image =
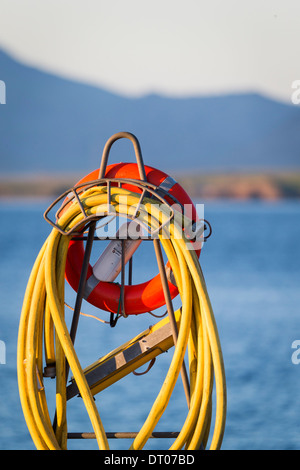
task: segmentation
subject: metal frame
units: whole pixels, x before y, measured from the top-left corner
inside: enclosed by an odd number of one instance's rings
[[[99,220],[102,216],[92,215],[88,216],[79,197],[80,194],[89,189],[96,186],[107,186],[108,206],[109,208],[111,205],[111,183],[126,184],[134,185],[135,186],[142,191],[135,213],[133,216],[126,215],[127,218],[131,218],[134,220],[137,216],[139,209],[142,204],[144,197],[150,197],[154,200],[156,198],[158,202],[162,203],[171,210],[171,214],[168,220],[159,226],[156,230],[151,232],[152,235],[158,234],[174,217],[174,210],[171,205],[164,199],[163,195],[158,194],[158,187],[150,183],[127,178],[104,178],[102,179],[94,180],[87,183],[82,183],[71,188],[66,191],[55,200],[47,209],[44,214],[45,220],[62,234],[67,236],[81,234],[82,228],[84,226],[88,223],[95,220]],[[83,214],[84,220],[79,222],[71,229],[67,231],[62,229],[59,223],[59,219],[64,208],[74,200],[75,198]],[[66,199],[61,207],[60,206],[55,215],[55,221],[50,219],[49,214],[55,206],[59,204],[64,199]],[[165,195],[171,196],[167,192],[160,189],[159,191]],[[111,215],[115,215],[115,213],[107,211],[107,216]],[[182,207],[182,205],[172,196],[173,200]],[[145,228],[149,231],[149,230],[145,225]],[[73,193],[72,197],[69,196]]]
[[[139,434],[136,432],[107,432],[105,436],[109,439],[133,439]],[[67,434],[67,439],[96,439],[96,436],[94,432],[85,432],[79,433],[73,432]],[[153,432],[148,438],[177,438],[180,432]]]
[[[122,132],[112,136],[107,142],[104,148],[99,171],[99,179],[88,183],[83,183],[72,188],[64,193],[54,201],[44,213],[45,220],[58,230],[62,235],[75,236],[83,240],[83,229],[89,227],[82,268],[76,299],[70,333],[71,338],[74,344],[75,340],[86,281],[86,277],[93,243],[95,237],[96,223],[100,216],[87,216],[79,196],[84,191],[96,185],[100,186],[107,185],[108,204],[110,205],[111,201],[111,183],[119,183],[120,187],[124,183],[130,183],[143,190],[135,213],[136,217],[139,208],[145,196],[155,198],[171,208],[171,215],[169,219],[151,234],[156,236],[174,216],[174,212],[170,205],[162,196],[166,194],[182,207],[182,204],[165,191],[152,184],[147,182],[145,169],[139,143],[137,139],[132,133]],[[123,178],[104,178],[110,150],[113,143],[122,138],[128,138],[133,144],[140,176],[140,180],[127,179]],[[176,344],[178,332],[175,316],[168,284],[166,271],[159,239],[154,237],[153,240],[158,266],[161,277],[172,334],[174,344]],[[63,209],[69,204],[72,199],[76,199],[84,216],[84,220],[68,231],[64,231],[59,224],[60,215]],[[121,311],[123,316],[126,316],[124,304],[125,267],[124,258],[122,255],[121,288]],[[188,406],[190,402],[190,390],[188,378],[184,361],[183,363],[181,373],[184,388]],[[134,438],[138,433],[122,432],[107,433],[107,438]],[[69,433],[67,437],[71,439],[86,438],[95,438],[95,433]],[[49,218],[49,212],[63,199],[69,196],[56,213],[56,223]],[[176,437],[178,432],[153,432],[151,436],[157,438]],[[132,283],[132,261],[131,261],[129,278]],[[111,318],[111,326],[115,326],[117,319]],[[68,381],[69,367],[67,364],[66,379]],[[55,417],[53,426],[55,427],[56,418]],[[70,200],[70,193],[74,194]]]

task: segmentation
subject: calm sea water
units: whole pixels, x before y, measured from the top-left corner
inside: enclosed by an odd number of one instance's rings
[[[228,391],[228,409],[226,430],[222,449],[300,449],[300,404],[298,391],[300,387],[300,365],[292,363],[292,343],[300,337],[300,203],[295,201],[268,203],[254,202],[211,202],[205,204],[205,217],[212,223],[213,233],[202,251],[201,262],[214,310],[223,349]],[[43,219],[42,215],[49,201],[7,201],[0,201],[1,228],[0,239],[0,290],[1,300],[0,323],[0,339],[6,346],[6,364],[0,364],[0,449],[34,449],[23,416],[19,399],[16,369],[16,351],[19,319],[24,293],[32,266],[40,248],[50,231],[50,227]],[[137,431],[145,419],[164,377],[171,353],[160,356],[147,376],[138,377],[131,375],[95,397],[106,431]],[[81,317],[75,346],[84,367],[155,322],[154,318],[146,314],[141,316],[121,320],[114,329],[89,318]],[[186,413],[186,405],[181,383],[179,382],[158,430],[179,430]],[[69,431],[91,431],[91,425],[79,397],[69,402],[68,413]],[[149,244],[144,243],[135,271],[136,280],[150,277],[157,270]],[[97,448],[94,441],[72,441],[68,448]],[[171,444],[167,441],[151,441],[148,448],[166,448]],[[111,448],[129,448],[130,441],[110,441]],[[74,300],[73,292],[67,288],[66,299],[71,304]],[[86,304],[81,309],[89,314],[96,312]],[[45,386],[51,388],[51,378]],[[108,315],[101,312],[102,319]]]

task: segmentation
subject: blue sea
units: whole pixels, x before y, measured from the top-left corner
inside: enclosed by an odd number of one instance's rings
[[[205,217],[211,224],[213,231],[202,251],[200,259],[214,311],[221,341],[225,364],[228,399],[228,407],[223,449],[300,449],[300,367],[297,342],[300,338],[300,205],[298,201],[263,202],[257,200],[248,202],[218,201],[204,203]],[[0,340],[5,349],[0,366],[0,449],[34,449],[21,409],[17,382],[16,359],[18,328],[24,293],[33,263],[51,228],[43,218],[43,213],[51,201],[0,200],[1,229],[0,238],[0,293],[1,299],[0,322]],[[145,419],[163,381],[172,351],[158,357],[152,369],[144,376],[130,375],[95,397],[105,431],[138,431]],[[78,355],[84,367],[157,321],[149,314],[119,320],[115,328],[81,315],[75,344]],[[187,410],[182,384],[179,380],[167,410],[157,430],[179,431]],[[80,397],[68,401],[68,432],[93,431]],[[151,246],[145,242],[141,247],[141,253],[134,265],[134,281],[138,282],[151,276],[158,270]],[[69,449],[97,449],[96,442],[91,440],[69,441]],[[163,449],[172,444],[167,440],[150,440],[148,449]],[[129,440],[110,440],[111,449],[127,449],[131,445]],[[95,314],[106,320],[109,316],[84,303],[81,311]],[[66,286],[66,301],[71,304],[74,300],[74,292]],[[54,381],[44,379],[51,398]],[[53,399],[48,407],[53,414]],[[66,309],[66,316],[71,318],[72,312]]]

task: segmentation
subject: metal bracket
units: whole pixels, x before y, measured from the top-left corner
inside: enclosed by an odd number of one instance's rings
[[[146,174],[139,143],[134,135],[126,132],[122,132],[112,136],[107,142],[104,148],[99,171],[98,179],[79,184],[66,191],[53,202],[44,213],[45,220],[63,235],[73,237],[78,236],[82,237],[84,230],[89,226],[88,242],[86,248],[86,253],[82,268],[82,289],[78,290],[71,331],[72,341],[75,341],[76,332],[80,307],[83,296],[82,292],[86,279],[86,270],[88,265],[91,245],[95,238],[94,233],[97,221],[108,215],[116,215],[108,210],[104,215],[88,215],[85,208],[83,198],[84,192],[93,187],[103,187],[102,192],[106,191],[108,208],[112,208],[111,185],[116,182],[120,188],[124,184],[130,184],[137,188],[137,192],[140,196],[133,216],[117,214],[124,217],[141,222],[137,220],[139,212],[145,197],[150,198],[152,203],[158,202],[167,207],[168,217],[153,230],[145,225],[144,226],[153,239],[159,244],[158,235],[174,218],[174,208],[166,201],[165,196],[182,208],[182,204],[168,192],[171,180],[165,185],[157,186],[147,182]],[[181,310],[174,313],[139,335],[89,366],[84,371],[85,376],[93,395],[99,392],[141,366],[150,361],[176,344],[177,328],[180,322]],[[140,180],[125,178],[105,178],[106,168],[110,150],[113,143],[120,138],[128,138],[133,144],[139,172]],[[60,223],[60,219],[65,208],[76,201],[83,215],[83,219],[70,229],[64,230]],[[75,380],[71,378],[71,383],[67,387],[67,400],[79,394]],[[165,269],[161,252],[156,251],[161,275],[164,281]],[[54,221],[50,218],[50,213],[59,203],[59,207],[56,212]],[[167,301],[169,297],[167,282],[165,282],[164,292]],[[188,400],[188,381],[182,374]],[[124,298],[122,298],[122,315],[126,315],[124,308]],[[73,433],[75,438],[82,437],[84,433]],[[122,274],[122,285],[124,285],[124,268]],[[154,436],[154,432],[152,437],[168,437],[166,436]],[[56,417],[53,425],[55,429],[56,423]]]
[[[111,204],[111,195],[110,193],[111,183],[128,184],[136,186],[141,192],[141,194],[136,209],[135,214],[132,216],[128,214],[118,214],[119,216],[129,218],[133,220],[137,220],[138,214],[144,198],[148,193],[152,196],[153,202],[155,201],[162,204],[168,208],[170,215],[166,221],[158,226],[159,227],[152,232],[144,223],[143,225],[148,232],[154,236],[160,232],[164,227],[170,223],[174,216],[174,210],[170,204],[159,194],[157,192],[158,187],[150,183],[124,178],[103,178],[105,179],[94,180],[88,183],[82,183],[69,189],[59,196],[47,209],[44,214],[44,218],[48,223],[59,231],[63,235],[69,236],[78,234],[86,224],[92,221],[101,219],[103,215],[89,215],[88,216],[79,195],[88,189],[99,186],[107,186],[107,191],[108,201],[107,203],[109,207],[113,207]],[[82,221],[78,222],[75,226],[68,230],[64,230],[61,226],[59,222],[63,209],[75,200],[78,202],[81,211],[84,217]],[[59,208],[55,215],[55,221],[51,220],[49,215],[53,208],[66,198],[67,198]],[[117,213],[108,211],[104,216],[112,216]],[[72,197],[69,196],[73,193]]]

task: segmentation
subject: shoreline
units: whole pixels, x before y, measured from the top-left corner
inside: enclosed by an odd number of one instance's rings
[[[175,179],[186,191],[192,199],[204,199],[208,201],[213,200],[225,199],[236,200],[262,200],[275,201],[285,199],[300,199],[300,171],[292,171],[261,173],[217,173],[175,174]],[[0,176],[0,196],[1,200],[9,198],[42,199],[54,199],[75,185],[82,175],[77,174],[67,175],[50,174],[46,175],[12,175]]]

